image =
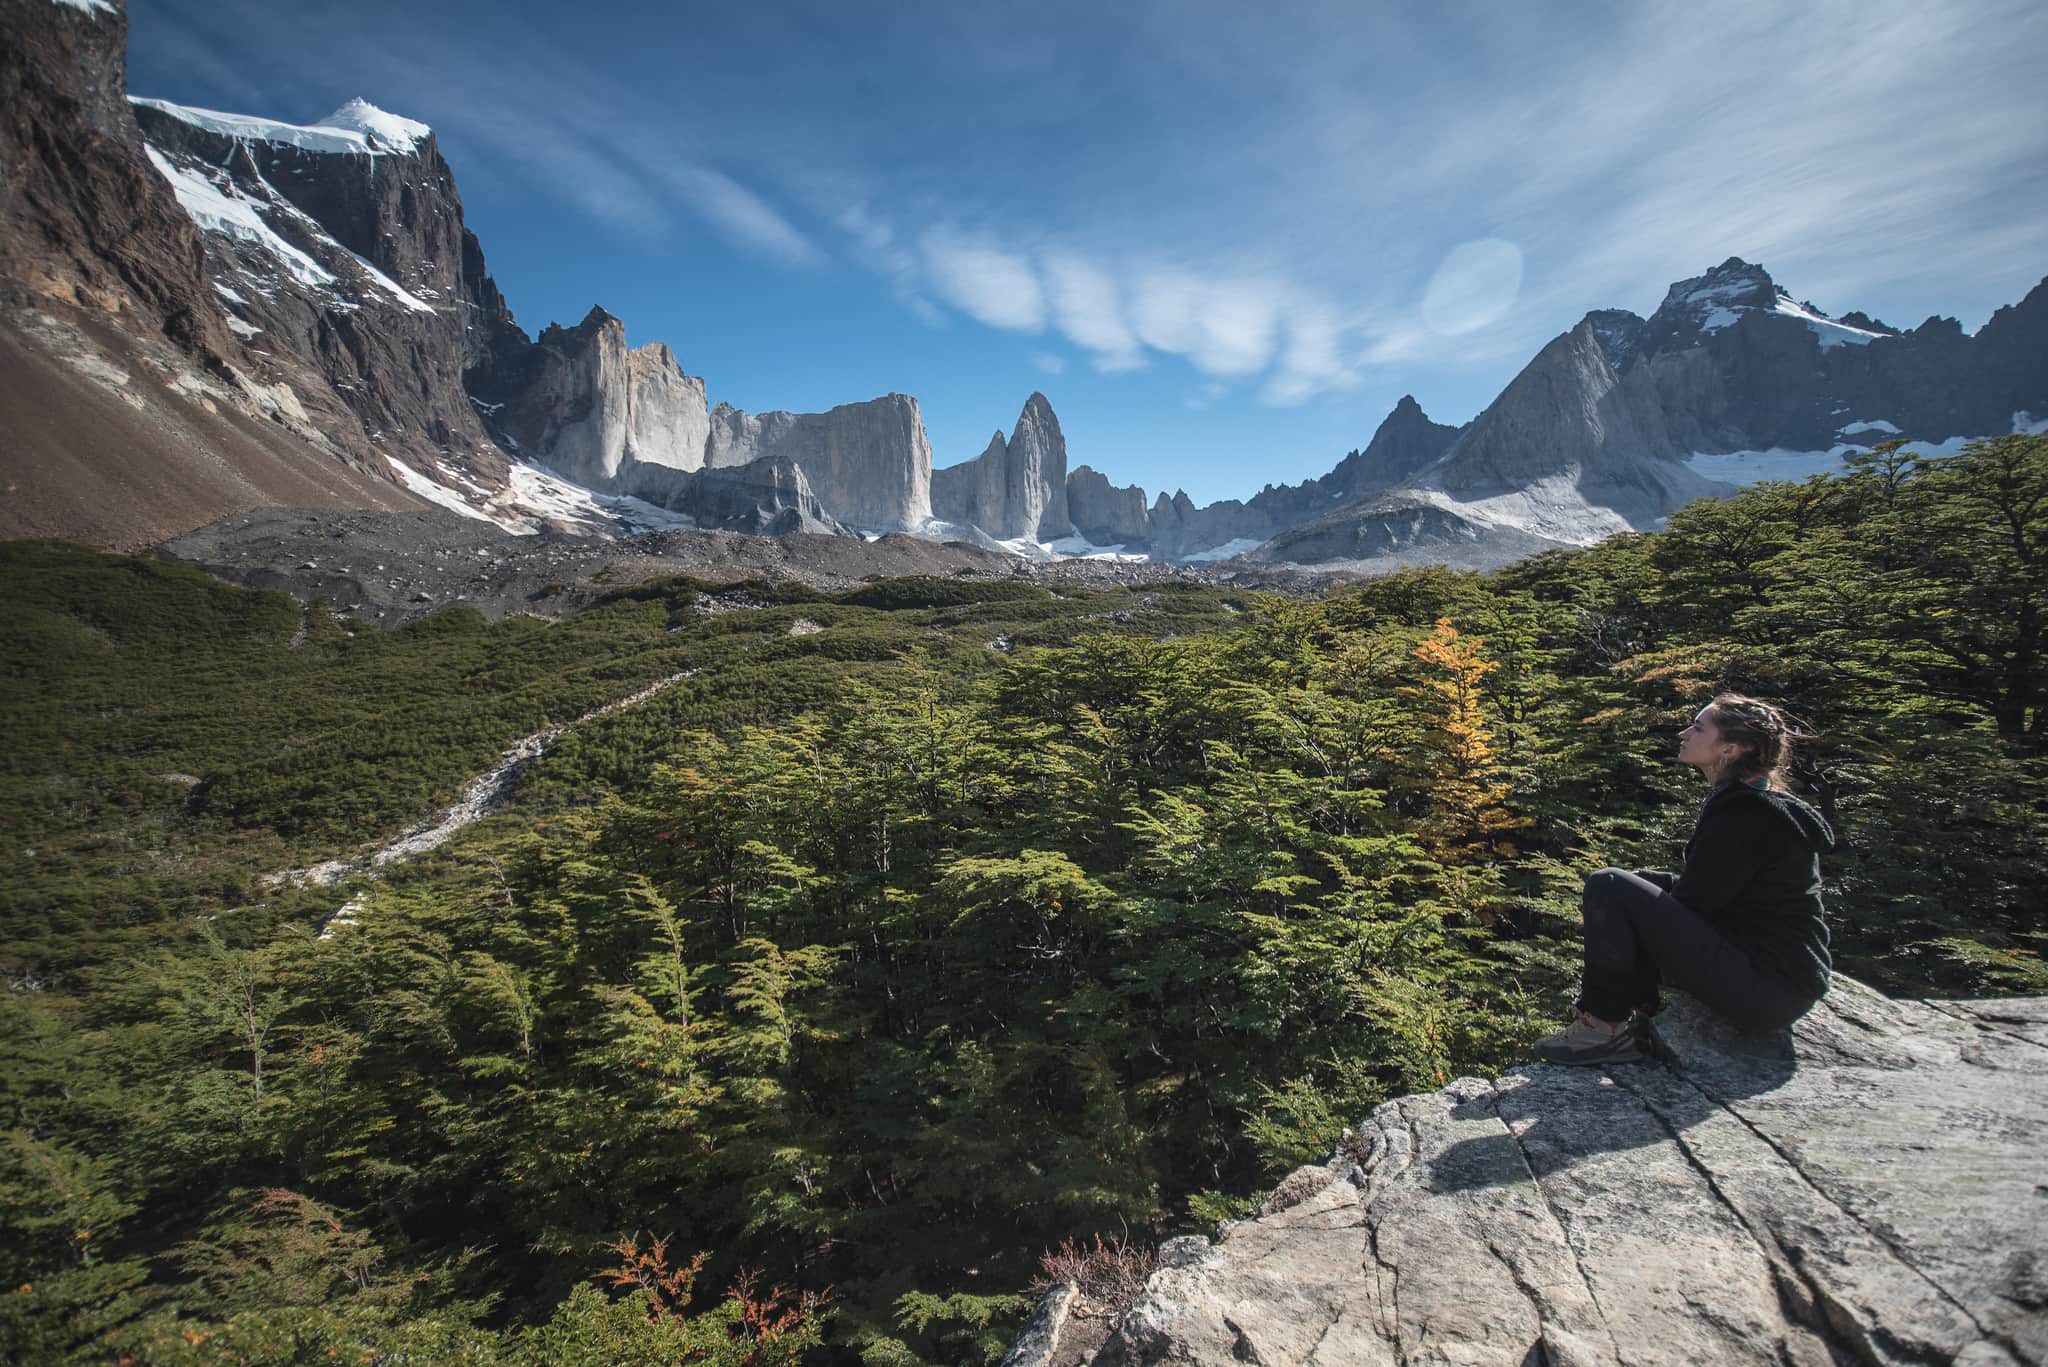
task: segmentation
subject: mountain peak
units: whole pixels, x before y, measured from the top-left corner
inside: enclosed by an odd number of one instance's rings
[[[432,129],[425,124],[384,111],[361,97],[354,97],[319,122],[319,127],[347,129],[362,133],[372,148],[404,154],[416,151],[419,143],[432,136]]]
[[[1611,366],[1619,372],[1635,354],[1645,325],[1645,320],[1627,309],[1600,309],[1587,312],[1581,323],[1581,327],[1589,327]]]
[[[1731,310],[1741,306],[1772,308],[1779,292],[1773,279],[1763,267],[1732,256],[1722,263],[1701,275],[1676,282],[1671,285],[1657,314],[1683,310],[1709,314],[1716,310]]]
[[[181,105],[163,100],[131,95],[126,98],[131,106],[152,110],[185,124],[242,142],[283,144],[319,154],[411,155],[432,132],[426,125],[381,111],[361,99],[353,99],[314,125],[297,125],[266,118]]]

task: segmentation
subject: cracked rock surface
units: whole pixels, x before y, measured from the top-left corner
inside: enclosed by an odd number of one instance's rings
[[[1604,1070],[1528,1064],[1493,1082],[1473,1078],[1385,1104],[1329,1162],[1290,1175],[1257,1218],[1167,1245],[1144,1294],[1101,1348],[1078,1356],[1046,1332],[1017,1345],[1006,1367],[1174,1363],[1527,1365],[1949,1363],[2004,1367],[2048,1361],[2048,1000],[1896,1002],[1839,976],[1828,998],[1787,1033],[1745,1037],[1682,997],[1656,1022],[1670,1060]]]

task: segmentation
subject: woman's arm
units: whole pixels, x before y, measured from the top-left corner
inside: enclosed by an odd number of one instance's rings
[[[1737,799],[1716,804],[1702,819],[1689,846],[1684,869],[1671,890],[1678,899],[1705,918],[1712,919],[1738,898],[1760,870],[1771,847],[1767,825],[1772,815],[1750,802]]]
[[[1635,875],[1652,883],[1664,891],[1671,892],[1680,878],[1679,874],[1667,871],[1641,869],[1633,871]]]

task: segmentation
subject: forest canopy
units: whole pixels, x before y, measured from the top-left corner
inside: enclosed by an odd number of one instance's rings
[[[1719,688],[1774,700],[1818,738],[1796,762],[1797,787],[1844,835],[1824,865],[1837,968],[1894,995],[2042,993],[2048,785],[2048,437],[2006,436],[1932,461],[1890,442],[1828,477],[1760,484],[1586,549],[1551,551],[1487,575],[1422,569],[1337,585],[1317,601],[1188,585],[1054,592],[1024,582],[888,581],[838,595],[760,584],[744,609],[706,611],[714,586],[676,579],[633,587],[560,624],[448,610],[393,632],[350,631],[324,610],[166,565],[40,542],[0,545],[7,756],[0,770],[1,897],[0,1342],[9,1361],[994,1363],[1022,1318],[1043,1254],[1097,1237],[1141,1247],[1245,1213],[1276,1177],[1327,1152],[1378,1101],[1513,1064],[1572,1000],[1579,880],[1597,866],[1677,868],[1702,784],[1674,759],[1677,729]],[[267,877],[364,848],[444,805],[507,745],[675,674],[653,699],[570,730],[523,775],[509,804],[434,854],[331,888]]]

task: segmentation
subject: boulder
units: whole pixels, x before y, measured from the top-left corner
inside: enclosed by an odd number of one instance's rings
[[[1384,1104],[1325,1161],[1288,1177],[1256,1218],[1167,1244],[1145,1291],[1101,1348],[1071,1360],[1093,1363],[1448,1364],[1962,1363],[2006,1367],[2048,1359],[2048,1000],[1896,1002],[1839,976],[1828,998],[1786,1033],[1742,1036],[1697,1004],[1680,998],[1656,1022],[1667,1060],[1588,1070],[1529,1063],[1494,1081],[1474,1078]],[[1054,1336],[1010,1367],[1050,1367],[1062,1349]]]

